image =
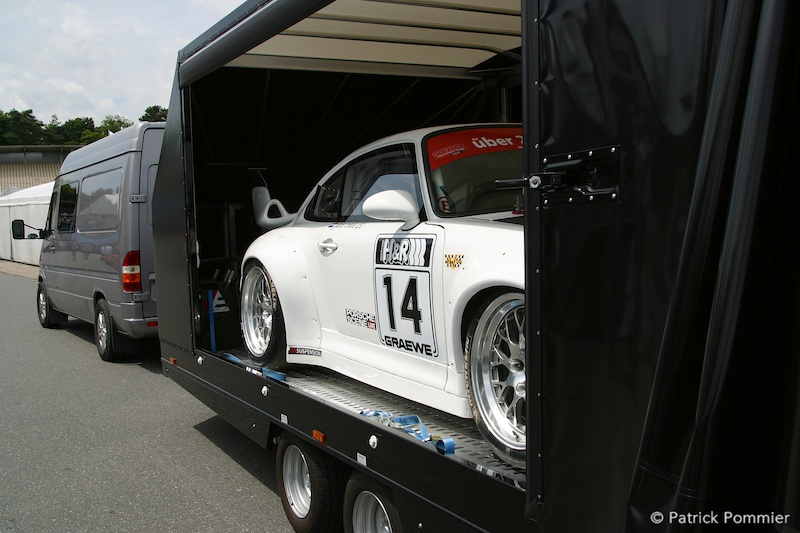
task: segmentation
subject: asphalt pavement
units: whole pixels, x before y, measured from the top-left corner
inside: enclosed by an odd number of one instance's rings
[[[121,363],[104,363],[96,353],[91,325],[73,320],[58,329],[48,330],[40,327],[35,313],[36,267],[0,260],[0,474],[0,532],[291,532],[275,489],[274,454],[259,447],[176,384],[162,375],[159,355],[151,350]]]

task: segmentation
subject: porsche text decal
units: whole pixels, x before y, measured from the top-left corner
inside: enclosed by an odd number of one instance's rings
[[[374,314],[354,310],[347,308],[346,311],[346,319],[347,323],[353,324],[370,329],[375,330],[376,328],[376,319]]]

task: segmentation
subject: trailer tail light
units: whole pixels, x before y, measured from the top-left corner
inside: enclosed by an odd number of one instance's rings
[[[140,256],[139,251],[129,251],[123,259],[122,268],[122,280],[124,292],[132,293],[135,292],[141,292],[142,288],[141,279]]]

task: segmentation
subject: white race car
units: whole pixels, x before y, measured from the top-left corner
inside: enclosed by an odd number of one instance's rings
[[[268,230],[251,244],[244,257],[242,275],[241,327],[247,348],[256,362],[275,369],[288,364],[319,365],[420,403],[465,418],[474,417],[479,429],[500,457],[513,464],[524,465],[526,432],[524,257],[521,189],[496,189],[495,180],[522,178],[522,129],[517,125],[493,124],[423,129],[391,136],[357,150],[327,173],[296,214],[290,214],[262,188],[254,191],[254,204],[259,204],[260,225]]]

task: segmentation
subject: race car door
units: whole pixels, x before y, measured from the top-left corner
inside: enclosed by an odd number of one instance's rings
[[[446,380],[446,357],[435,333],[434,265],[442,263],[435,258],[442,256],[443,234],[440,227],[421,224],[408,231],[401,231],[402,221],[378,221],[363,214],[362,203],[372,195],[385,190],[401,190],[407,192],[422,206],[413,144],[395,144],[372,151],[343,166],[319,190],[307,216],[321,220],[327,217],[332,223],[322,225],[317,244],[324,295],[320,295],[321,343],[324,350],[376,369],[432,387],[443,388]]]

